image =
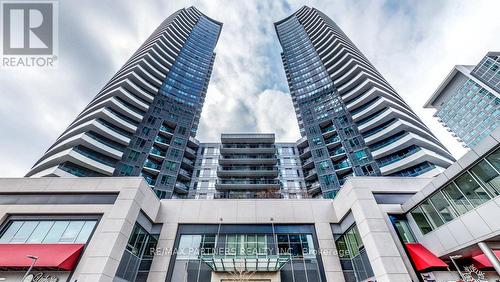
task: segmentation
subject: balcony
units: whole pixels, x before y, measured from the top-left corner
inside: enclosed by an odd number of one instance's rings
[[[196,156],[196,151],[194,149],[187,147],[185,149],[185,153],[187,153],[186,156],[189,157],[195,158]]]
[[[217,171],[217,176],[220,177],[278,177],[278,171],[277,167],[267,166],[220,166]]]
[[[154,140],[155,144],[159,145],[159,147],[161,147],[165,149],[168,148],[169,144],[170,141],[168,139],[161,136],[156,136]]]
[[[220,179],[216,182],[215,187],[218,190],[252,190],[273,189],[279,189],[280,185],[279,180],[275,179],[240,179],[235,178],[231,179]]]
[[[277,159],[275,155],[268,154],[266,155],[221,155],[219,159],[219,164],[222,165],[241,164],[245,165],[260,164],[277,164]]]
[[[161,125],[159,129],[159,132],[170,137],[173,136],[174,132],[174,129],[172,129],[164,125]]]
[[[166,154],[166,151],[162,151],[154,147],[152,147],[150,151],[150,156],[151,158],[161,162],[165,158]]]
[[[187,194],[189,190],[189,187],[185,184],[180,182],[176,182],[176,184],[174,186],[174,192],[178,193],[179,194]]]
[[[316,169],[311,169],[313,170],[305,171],[304,172],[304,177],[306,180],[310,180],[314,178],[315,177],[317,177],[317,173]]]
[[[331,150],[329,151],[329,155],[330,155],[332,160],[335,161],[341,159],[346,156],[346,150],[342,147],[339,148],[335,150]]]
[[[192,175],[192,171],[191,173],[181,168],[180,170],[179,168],[179,176],[180,176],[186,179],[186,180],[190,180]]]
[[[222,154],[230,154],[241,153],[239,154],[248,153],[255,153],[272,154],[276,153],[276,147],[272,144],[223,144],[220,148],[221,155]]]
[[[313,158],[311,157],[309,158],[308,158],[302,161],[301,163],[304,169],[309,168],[315,167],[314,166]]]
[[[161,168],[161,164],[159,164],[155,163],[148,159],[147,158],[144,164],[143,168],[149,172],[156,175],[160,172]]]
[[[307,148],[301,149],[303,150],[299,149],[299,154],[301,158],[306,158],[310,156],[311,156],[311,152],[309,147],[305,147]]]
[[[320,183],[316,181],[308,185],[306,185],[306,188],[309,194],[313,195],[317,194],[321,192],[321,187]]]
[[[333,168],[334,168],[337,173],[338,174],[342,174],[347,172],[351,170],[352,167],[349,161],[347,159],[339,163],[334,164]]]
[[[334,136],[327,139],[325,139],[325,143],[329,148],[334,147],[341,144],[341,141],[339,136],[337,135]]]

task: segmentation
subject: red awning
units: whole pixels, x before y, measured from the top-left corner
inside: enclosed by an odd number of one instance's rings
[[[85,244],[0,244],[0,267],[29,267],[33,260],[27,257],[29,255],[39,257],[35,264],[35,267],[42,268],[55,268],[68,271],[73,270],[79,257],[83,250]]]
[[[489,268],[493,267],[493,266],[486,256],[487,255],[482,254],[481,255],[477,255],[472,257],[473,261],[474,261],[477,268],[481,269],[485,268]],[[493,251],[498,258],[500,258],[500,250],[495,250]]]
[[[436,268],[449,267],[446,263],[437,257],[427,249],[419,243],[405,243],[406,247],[415,266],[418,272],[430,268]]]

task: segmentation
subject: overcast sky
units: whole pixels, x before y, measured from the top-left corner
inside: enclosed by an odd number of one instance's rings
[[[500,1],[457,0],[381,1],[350,0],[300,1],[240,1],[236,0],[182,1],[87,1],[65,0],[59,2],[59,67],[52,70],[0,69],[0,156],[0,177],[23,176],[50,145],[157,26],[164,19],[178,9],[194,5],[208,16],[224,23],[221,36],[216,50],[217,56],[201,119],[197,138],[203,141],[217,141],[221,132],[275,132],[279,141],[296,141],[300,136],[280,57],[280,49],[273,24],[305,5],[318,8],[335,21],[457,158],[466,151],[432,117],[433,110],[424,110],[422,106],[455,64],[476,64],[489,51],[500,50],[500,21],[498,17]]]

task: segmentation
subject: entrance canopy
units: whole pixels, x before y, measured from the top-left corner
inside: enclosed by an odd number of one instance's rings
[[[260,257],[250,256],[222,256],[213,255],[209,256],[202,256],[201,260],[207,264],[213,271],[218,272],[231,272],[235,271],[256,272],[275,272],[280,270],[290,259],[289,257],[279,256],[264,256]]]
[[[413,262],[417,271],[421,271],[432,268],[444,268],[449,267],[444,261],[437,257],[431,252],[419,243],[407,243],[405,244],[411,259]]]
[[[492,268],[493,266],[489,260],[484,254],[480,254],[480,255],[473,256],[472,259],[473,260],[475,265],[480,269],[487,268]],[[494,254],[499,258],[500,258],[500,250],[493,250]]]

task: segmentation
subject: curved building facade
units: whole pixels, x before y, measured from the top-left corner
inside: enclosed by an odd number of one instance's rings
[[[63,133],[36,163],[28,173],[28,177],[55,176],[143,176],[161,198],[170,197],[187,193],[198,144],[194,137],[196,133],[202,108],[211,74],[215,57],[214,49],[218,40],[222,24],[205,16],[193,6],[176,12],[170,16],[160,25],[68,127]]]
[[[298,143],[305,175],[310,175],[307,185],[312,194],[332,197],[349,176],[375,175],[394,176],[426,176],[435,175],[451,164],[454,159],[448,151],[361,52],[332,20],[318,10],[304,6],[288,18],[274,24],[283,50],[282,58],[302,137]]]

